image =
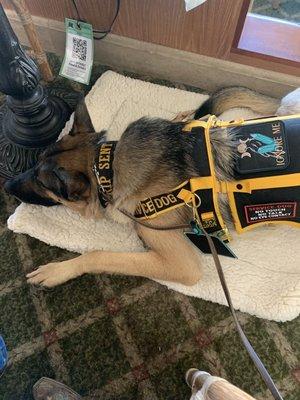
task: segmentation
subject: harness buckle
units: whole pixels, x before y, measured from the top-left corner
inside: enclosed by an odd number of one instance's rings
[[[94,163],[93,170],[93,171],[96,177],[98,185],[98,190],[102,192],[104,194],[106,194],[105,190],[103,186],[100,182],[100,178],[99,177],[100,175],[98,170],[97,169],[96,165]]]

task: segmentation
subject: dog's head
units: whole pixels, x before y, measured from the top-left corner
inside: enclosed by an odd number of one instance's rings
[[[81,103],[77,108],[75,114],[74,123],[71,133],[45,150],[41,155],[37,164],[31,169],[6,182],[4,187],[7,192],[13,195],[23,202],[32,204],[36,204],[46,206],[51,206],[59,204],[64,204],[84,214],[86,213],[86,208],[94,198],[95,184],[92,174],[92,167],[95,151],[94,144],[100,134],[95,134],[84,103]]]

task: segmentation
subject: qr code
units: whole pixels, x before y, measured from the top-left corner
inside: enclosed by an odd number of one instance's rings
[[[78,38],[76,37],[71,38],[73,39],[72,57],[75,58],[76,58],[82,61],[86,61],[87,51],[87,40]]]

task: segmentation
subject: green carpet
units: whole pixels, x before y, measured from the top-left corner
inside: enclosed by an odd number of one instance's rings
[[[24,278],[25,272],[30,271],[42,264],[69,256],[66,251],[48,246],[27,236],[14,234],[6,229],[6,220],[16,205],[15,201],[0,192],[0,261],[0,332],[5,338],[10,353],[10,364],[0,381],[0,400],[32,399],[32,385],[42,376],[52,377],[71,386],[87,399],[117,400],[136,399],[158,400],[189,399],[190,391],[183,380],[187,368],[196,367],[226,378],[234,384],[254,395],[259,400],[271,398],[240,342],[227,308],[198,299],[189,298],[145,279],[103,275],[99,276],[85,276],[51,290],[44,290],[27,285]],[[275,323],[239,313],[241,322],[247,334],[287,400],[299,400],[300,362],[300,318],[289,323]],[[85,91],[89,88],[58,77],[52,86]],[[56,72],[61,60],[53,55],[49,58]],[[107,68],[95,66],[92,82]],[[172,85],[166,82],[157,81],[162,84]]]

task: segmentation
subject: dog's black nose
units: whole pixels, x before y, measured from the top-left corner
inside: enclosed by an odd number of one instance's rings
[[[41,193],[41,188],[39,188],[36,182],[34,171],[35,170],[31,169],[21,174],[14,178],[7,181],[4,185],[4,189],[8,194],[12,195],[22,202],[39,205],[47,206],[51,206],[59,204]]]

